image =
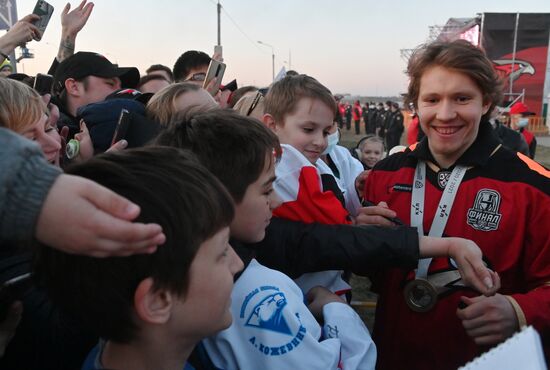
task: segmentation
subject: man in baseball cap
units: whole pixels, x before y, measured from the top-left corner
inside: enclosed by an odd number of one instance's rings
[[[54,76],[52,91],[63,115],[58,122],[58,126],[69,126],[70,136],[79,131],[79,124],[76,118],[78,108],[93,103],[103,101],[108,95],[121,88],[135,88],[139,81],[140,75],[138,69],[133,67],[119,67],[100,54],[92,52],[78,52],[66,59],[57,66]]]

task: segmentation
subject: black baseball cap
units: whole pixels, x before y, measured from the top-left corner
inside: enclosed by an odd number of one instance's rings
[[[54,95],[59,95],[65,88],[65,83],[66,79],[71,78],[78,80],[90,76],[109,78],[116,77],[120,78],[122,87],[129,88],[134,88],[138,85],[140,77],[139,69],[132,67],[120,67],[110,62],[107,58],[100,54],[93,52],[78,52],[61,62],[57,67],[54,75],[53,86],[52,88]]]

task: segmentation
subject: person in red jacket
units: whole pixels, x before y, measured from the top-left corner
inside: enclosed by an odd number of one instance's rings
[[[354,122],[355,132],[356,136],[360,134],[360,122],[362,115],[362,108],[359,100],[356,100],[353,106],[352,115]]]
[[[513,127],[521,133],[525,139],[529,148],[529,158],[534,159],[536,150],[537,142],[535,137],[532,132],[527,129],[529,122],[528,116],[534,115],[523,102],[516,102],[511,106],[510,111],[510,116],[512,121]]]
[[[420,234],[469,238],[479,245],[488,266],[500,275],[503,288],[493,297],[484,297],[466,288],[455,278],[456,268],[452,259],[436,258],[419,263],[416,269],[394,269],[372,276],[374,290],[380,294],[378,302],[373,336],[378,349],[378,369],[441,370],[455,369],[508,338],[525,325],[532,325],[541,335],[547,361],[550,353],[550,239],[546,230],[550,219],[550,171],[524,155],[509,150],[502,146],[489,123],[490,114],[501,97],[501,85],[491,63],[482,50],[463,40],[450,42],[435,42],[418,49],[409,61],[408,70],[410,81],[407,97],[416,107],[425,137],[416,145],[380,161],[370,173],[366,183],[365,199],[379,205],[365,208],[363,220],[375,224],[394,225],[384,217],[398,217],[403,223],[416,226]]]

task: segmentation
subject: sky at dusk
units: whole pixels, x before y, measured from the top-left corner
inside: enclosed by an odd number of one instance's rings
[[[405,91],[407,79],[404,74],[405,62],[400,55],[400,49],[410,49],[428,40],[430,26],[444,25],[448,18],[473,17],[480,12],[535,12],[550,13],[550,0],[468,0],[454,1],[432,0],[389,0],[385,1],[357,0],[222,0],[221,27],[221,41],[227,66],[224,82],[236,78],[240,86],[251,84],[264,87],[271,82],[271,48],[258,44],[258,40],[273,46],[275,57],[275,74],[283,66],[291,68],[313,76],[336,93],[384,96],[396,95]],[[96,0],[94,9],[88,23],[78,36],[75,50],[100,52],[113,62],[123,66],[137,66],[143,74],[148,65],[159,63],[172,67],[180,54],[191,49],[201,50],[211,54],[217,41],[216,0]],[[60,15],[66,1],[50,0],[56,10],[41,42],[31,42],[27,46],[35,55],[35,59],[26,59],[18,64],[18,70],[28,74],[45,73],[57,52],[61,32]],[[20,18],[33,11],[35,0],[17,0],[17,7]],[[78,5],[78,1],[70,1],[73,7]]]

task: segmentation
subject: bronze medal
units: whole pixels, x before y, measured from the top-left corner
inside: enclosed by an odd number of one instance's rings
[[[407,283],[404,290],[405,301],[411,310],[418,312],[426,312],[432,309],[435,305],[437,301],[437,292],[434,286],[426,279],[417,278]]]

